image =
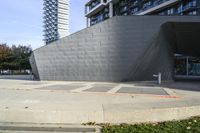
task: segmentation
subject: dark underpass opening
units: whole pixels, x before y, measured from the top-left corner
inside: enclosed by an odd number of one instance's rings
[[[165,24],[164,24],[163,28],[165,32],[165,35],[174,52],[174,79],[177,80],[200,80],[200,22],[169,22]]]

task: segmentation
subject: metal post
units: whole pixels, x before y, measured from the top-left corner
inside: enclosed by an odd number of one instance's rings
[[[89,18],[86,18],[87,26],[88,28],[89,26]]]
[[[189,74],[189,57],[187,55],[186,60],[186,67],[187,77]]]
[[[162,74],[160,73],[157,74],[159,75],[155,75],[154,73],[153,77],[157,78],[157,81],[160,86],[162,82]]]
[[[162,74],[160,72],[158,75],[158,84],[161,85],[162,81]]]

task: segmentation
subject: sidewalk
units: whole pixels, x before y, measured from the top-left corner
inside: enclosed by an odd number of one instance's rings
[[[39,82],[40,81],[6,80],[0,80],[0,121],[3,122],[49,123],[59,123],[78,124],[90,122],[103,123],[132,123],[153,121],[153,122],[177,119],[183,119],[192,116],[200,115],[200,85],[198,82],[192,83],[166,83],[162,86],[158,86],[155,84],[146,82],[132,83],[108,83],[86,82],[59,82],[53,81],[49,82],[45,81]],[[183,89],[180,88],[182,84]],[[172,88],[166,88],[170,86]]]

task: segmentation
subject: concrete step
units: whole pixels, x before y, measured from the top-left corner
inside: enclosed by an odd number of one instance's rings
[[[61,133],[101,133],[101,127],[97,126],[90,126],[76,125],[58,124],[41,124],[23,123],[0,123],[0,133],[54,133],[52,132]]]

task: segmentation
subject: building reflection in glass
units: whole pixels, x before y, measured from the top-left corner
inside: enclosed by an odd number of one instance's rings
[[[200,76],[200,57],[182,56],[184,55],[175,55],[175,75],[179,75],[194,76]]]

